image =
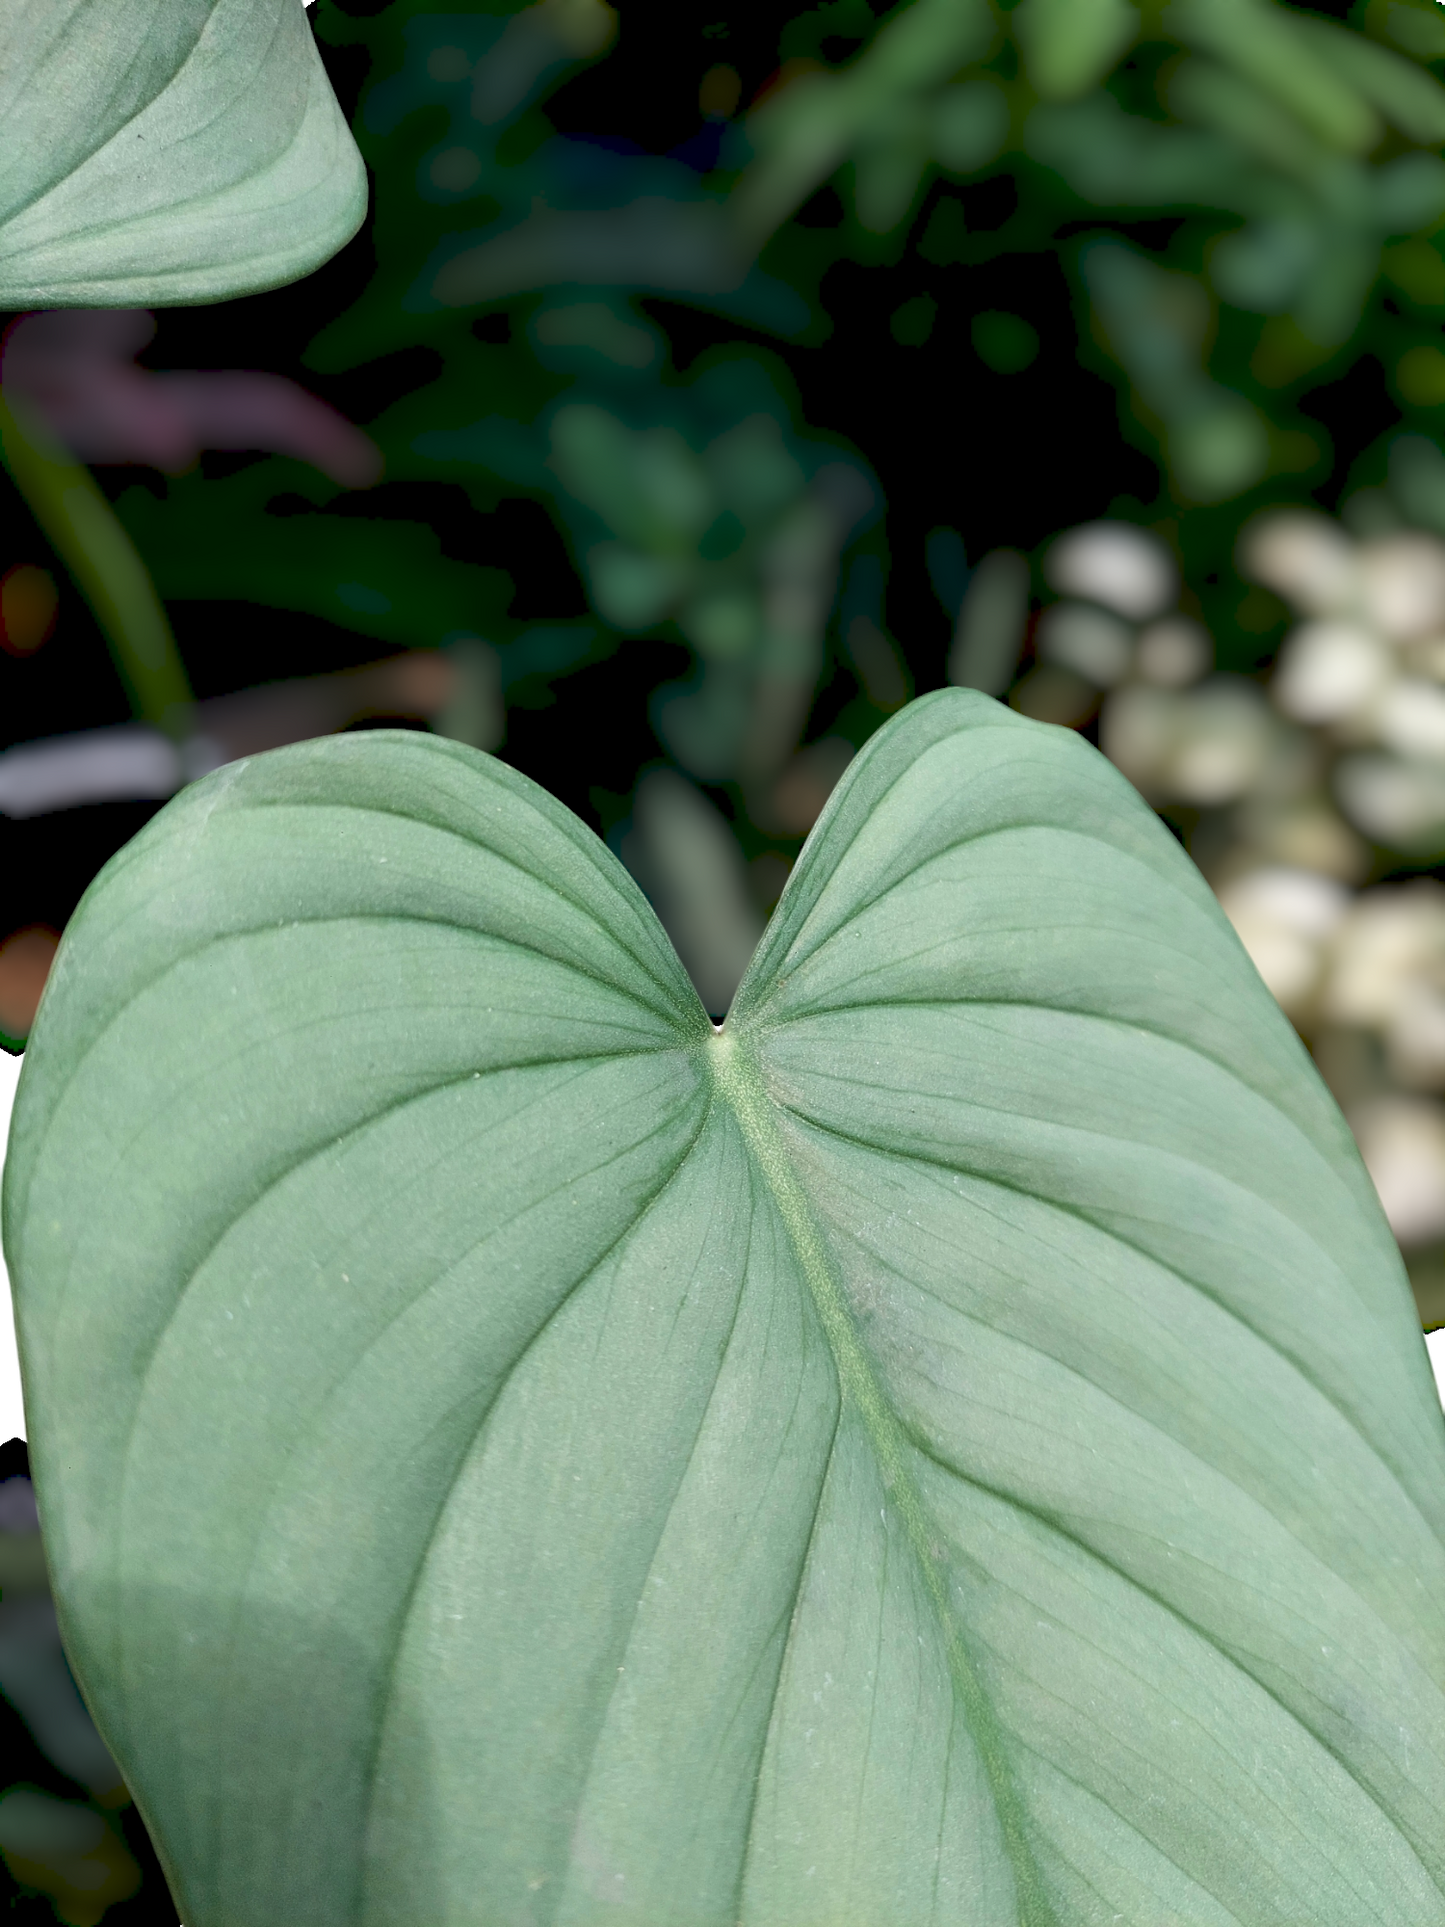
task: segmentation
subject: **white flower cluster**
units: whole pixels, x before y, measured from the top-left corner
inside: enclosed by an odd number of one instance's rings
[[[1280,595],[1302,619],[1283,645],[1270,691],[1280,714],[1326,735],[1341,752],[1331,772],[1334,796],[1343,813],[1370,842],[1429,861],[1445,855],[1445,544],[1431,534],[1401,530],[1356,543],[1340,524],[1320,515],[1291,511],[1263,519],[1245,534],[1241,558],[1248,573]]]
[[[1427,875],[1386,883],[1369,879],[1445,859],[1445,543],[1422,531],[1398,528],[1360,540],[1323,513],[1268,512],[1243,532],[1241,571],[1285,601],[1296,620],[1267,679],[1213,672],[1213,647],[1203,626],[1179,610],[1178,572],[1163,543],[1144,529],[1099,522],[1061,536],[1044,559],[1047,578],[1062,598],[1043,611],[1036,636],[1038,663],[1011,698],[1028,713],[1078,725],[1098,715],[1100,747],[1147,798],[1189,826],[1189,845],[1265,981],[1305,1038],[1349,1119],[1401,1246],[1427,1263],[1416,1288],[1445,1316],[1445,1264],[1432,1249],[1445,1240],[1445,886]]]

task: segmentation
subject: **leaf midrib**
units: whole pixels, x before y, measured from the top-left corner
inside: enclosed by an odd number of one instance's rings
[[[987,1779],[1017,1885],[1021,1927],[1059,1927],[1027,1834],[1024,1812],[996,1714],[966,1650],[934,1549],[945,1537],[932,1520],[907,1465],[908,1436],[889,1405],[854,1323],[825,1241],[779,1130],[776,1111],[746,1034],[729,1033],[725,1024],[707,1039],[706,1053],[715,1091],[735,1116],[750,1158],[778,1210],[832,1352],[844,1404],[853,1404],[871,1445],[886,1494],[900,1520],[936,1616],[957,1701],[962,1704]]]

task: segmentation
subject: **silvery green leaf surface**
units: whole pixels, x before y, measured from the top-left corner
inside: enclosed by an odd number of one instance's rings
[[[303,278],[335,254],[360,228],[368,204],[365,170],[319,57],[305,9],[294,0],[0,0],[0,308],[185,306],[255,293]]]
[[[1119,774],[1084,740],[957,689],[904,708],[850,764],[808,843],[720,1031],[711,1026],[648,904],[600,841],[529,780],[462,744],[390,730],[321,739],[226,766],[177,795],[99,874],[65,934],[23,1062],[2,1199],[34,1466],[61,1623],[77,1678],[153,1834],[187,1927],[644,1923],[649,1927],[1076,1927],[1120,1920],[1143,1927],[1442,1927],[1445,1901],[1445,1428],[1399,1254],[1344,1122],[1194,867]]]

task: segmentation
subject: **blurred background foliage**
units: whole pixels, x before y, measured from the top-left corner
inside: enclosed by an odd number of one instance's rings
[[[313,30],[372,177],[372,212],[357,239],[305,283],[207,308],[5,316],[3,446],[0,1033],[21,1045],[60,932],[91,876],[180,783],[231,756],[343,727],[428,726],[506,757],[603,834],[650,895],[713,1014],[720,1017],[799,849],[851,755],[908,697],[953,681],[1090,736],[1144,793],[1202,868],[1347,1113],[1402,1244],[1426,1327],[1445,1325],[1445,16],[1433,0],[917,0],[786,6],[562,0],[433,8],[410,0],[317,0]],[[23,1919],[175,1918],[157,1872],[96,1874],[89,1899],[73,1879],[90,1800],[19,1710],[29,1803],[0,1802],[0,1838]]]

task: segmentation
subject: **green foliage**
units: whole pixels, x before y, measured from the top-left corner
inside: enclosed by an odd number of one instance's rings
[[[11,308],[208,303],[283,285],[309,274],[336,253],[360,227],[366,212],[365,173],[296,0],[47,0],[0,0],[0,304]]]
[[[915,703],[853,761],[795,870],[722,1030],[712,1028],[646,901],[603,845],[541,789],[484,755],[403,732],[323,739],[227,766],[186,789],[100,874],[65,935],[19,1080],[3,1204],[39,1502],[67,1651],[193,1927],[390,1922],[985,1923],[1056,1927],[1106,1920],[1439,1927],[1445,1916],[1445,1431],[1397,1251],[1345,1125],[1195,868],[1120,775],[1082,740],[956,690]]]
[[[666,336],[642,304],[658,294],[795,344],[827,332],[819,283],[840,258],[885,267],[911,252],[925,276],[891,318],[899,347],[921,347],[965,321],[981,360],[1000,374],[1028,367],[1028,338],[997,310],[957,317],[949,271],[1044,247],[1057,252],[1077,290],[1081,353],[1120,384],[1126,432],[1159,460],[1164,495],[1153,514],[1176,520],[1186,563],[1259,501],[1303,494],[1330,474],[1330,433],[1300,407],[1371,352],[1384,363],[1404,427],[1433,432],[1445,403],[1445,364],[1435,339],[1445,303],[1445,89],[1428,63],[1445,58],[1439,10],[1411,0],[1372,0],[1351,26],[1266,0],[1180,0],[1166,7],[1115,0],[1035,0],[998,12],[984,0],[913,0],[883,16],[846,0],[798,15],[780,33],[779,58],[805,65],[726,132],[718,165],[701,177],[676,159],[620,154],[552,132],[547,97],[612,45],[616,19],[598,0],[446,14],[402,0],[359,20],[320,0],[317,31],[369,63],[354,133],[376,177],[376,276],[358,301],[322,330],[308,352],[317,371],[352,369],[405,346],[435,348],[443,371],[370,422],[393,481],[452,482],[482,515],[507,493],[540,500],[562,525],[593,612],[618,643],[633,632],[673,636],[697,651],[694,773],[740,781],[768,653],[764,619],[771,538],[813,482],[792,377],[757,347],[735,353],[782,440],[752,439],[742,465],[780,463],[805,479],[768,506],[704,505],[717,438],[759,404],[676,377]],[[499,579],[462,561],[421,563],[420,531],[335,516],[330,497],[280,457],[221,483],[178,477],[163,502],[133,490],[119,512],[166,595],[233,597],[241,553],[256,596],[413,644],[472,629],[505,646],[521,635]],[[1021,211],[1003,230],[973,232],[958,190],[1001,174],[1015,179]],[[823,563],[818,665],[850,655]],[[792,218],[830,180],[843,199],[841,225],[800,227]],[[476,339],[469,321],[502,311],[511,341]],[[235,532],[230,549],[196,539],[209,514]],[[865,699],[851,726],[860,741],[886,712]],[[837,529],[844,558],[872,524]],[[288,521],[276,505],[301,493],[311,510]],[[1393,429],[1360,461],[1381,463]]]

